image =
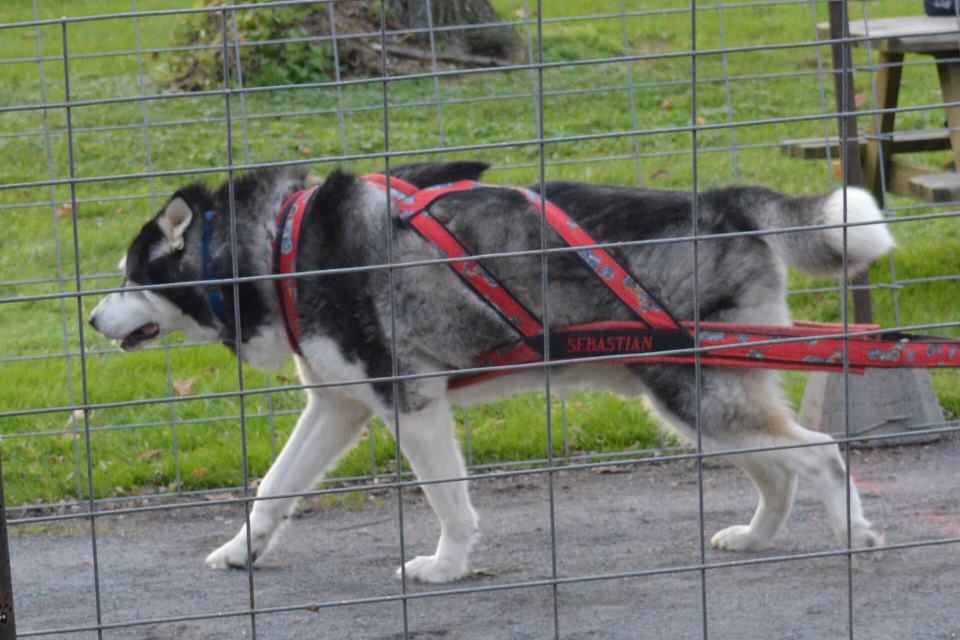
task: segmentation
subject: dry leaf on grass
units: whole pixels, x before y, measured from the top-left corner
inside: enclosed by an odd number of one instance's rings
[[[163,450],[159,449],[151,449],[145,451],[138,455],[138,460],[145,461],[155,459],[163,455]]]
[[[221,492],[217,493],[204,494],[203,499],[206,501],[223,501],[233,499],[233,494],[226,492]]]
[[[595,467],[591,469],[592,473],[597,475],[616,474],[630,473],[630,468],[625,466],[605,466],[603,467]]]
[[[57,218],[61,220],[71,218],[73,212],[73,208],[71,203],[61,203],[57,209]]]
[[[72,427],[77,426],[82,427],[84,423],[84,410],[80,409],[75,409],[72,413],[67,420],[67,427]]]
[[[192,391],[193,384],[195,383],[196,378],[189,378],[185,379],[177,379],[172,382],[172,386],[174,391],[177,396],[184,396],[189,395]]]

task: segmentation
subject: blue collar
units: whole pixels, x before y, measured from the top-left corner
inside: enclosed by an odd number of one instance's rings
[[[210,247],[212,239],[213,229],[212,221],[215,215],[214,211],[210,210],[205,212],[203,218],[202,243],[202,262],[203,278],[211,281],[214,277],[211,271],[211,251]],[[214,314],[222,324],[226,325],[226,317],[223,305],[223,299],[220,286],[215,286],[207,287],[207,299]]]

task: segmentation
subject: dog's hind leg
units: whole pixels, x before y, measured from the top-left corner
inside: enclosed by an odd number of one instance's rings
[[[257,498],[268,498],[272,495],[280,496],[308,491],[314,487],[328,467],[354,443],[371,413],[364,405],[339,393],[322,390],[309,390],[307,405],[288,441],[258,487]],[[297,499],[287,497],[272,499],[257,499],[249,516],[250,530],[250,548],[248,553],[246,524],[241,528],[234,538],[208,555],[205,563],[213,569],[242,568],[246,566],[249,558],[255,561],[265,552],[278,528],[288,516]]]
[[[847,480],[848,474],[839,447],[829,435],[808,430],[791,420],[789,427],[790,438],[796,443],[816,445],[783,451],[785,466],[793,470],[814,486],[827,510],[833,530],[840,544],[847,546]],[[859,493],[852,478],[849,480],[849,502],[850,542],[853,547],[873,547],[883,543],[883,537],[864,516]]]
[[[719,532],[711,539],[711,545],[719,549],[736,550],[761,549],[767,547],[789,514],[795,485],[798,477],[811,484],[826,508],[832,528],[839,542],[846,546],[847,538],[847,513],[846,468],[837,445],[829,435],[807,430],[788,418],[786,423],[769,432],[736,444],[740,449],[746,446],[773,447],[799,445],[794,448],[755,452],[734,456],[732,461],[749,475],[758,489],[759,501],[755,514],[749,525],[732,526]],[[849,487],[851,542],[854,547],[871,547],[882,543],[883,539],[864,516],[858,489],[851,478]]]
[[[401,448],[419,480],[424,481],[450,480],[425,484],[421,486],[440,523],[440,537],[435,553],[429,556],[418,556],[406,562],[404,567],[406,578],[433,583],[443,583],[456,580],[466,575],[469,568],[469,555],[478,534],[477,516],[470,502],[464,462],[454,436],[453,416],[448,401],[443,397],[434,401],[418,412],[400,415],[399,438]],[[402,574],[398,568],[397,577]]]
[[[746,372],[703,368],[701,376],[701,385],[697,394],[694,377],[689,369],[677,367],[664,367],[650,370],[638,369],[638,373],[645,381],[655,407],[667,423],[689,441],[696,442],[697,436],[696,427],[699,422],[704,451],[719,452],[782,444],[786,444],[780,436],[789,422],[789,413],[780,396],[775,377],[766,372]],[[748,475],[757,489],[759,499],[754,515],[748,524],[730,526],[716,533],[710,540],[714,548],[736,551],[767,548],[790,515],[799,472],[784,463],[782,451],[760,451],[726,456]]]
[[[847,513],[846,468],[837,445],[829,435],[807,430],[795,422],[781,396],[775,375],[765,371],[739,371],[705,367],[702,371],[698,406],[694,378],[689,370],[663,367],[640,372],[659,411],[690,440],[695,441],[698,410],[704,449],[713,452],[771,448],[767,450],[731,454],[729,459],[749,475],[759,493],[758,505],[750,524],[727,527],[711,538],[713,547],[730,550],[751,550],[766,548],[789,516],[797,481],[807,481],[812,485],[825,505],[834,531],[842,544],[846,545]],[[882,537],[864,517],[859,494],[851,479],[849,506],[852,544],[856,547],[873,546],[882,543]]]

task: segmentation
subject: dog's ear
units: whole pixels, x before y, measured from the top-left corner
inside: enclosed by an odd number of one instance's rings
[[[175,250],[181,250],[184,245],[184,235],[193,217],[193,213],[190,207],[182,197],[174,196],[157,218],[157,223],[165,236]]]

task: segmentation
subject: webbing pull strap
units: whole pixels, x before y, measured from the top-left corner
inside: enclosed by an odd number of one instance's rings
[[[685,329],[651,329],[638,322],[617,322],[605,321],[571,326],[551,331],[549,338],[551,359],[571,359],[619,354],[634,354],[691,349],[695,346],[692,336]]]

